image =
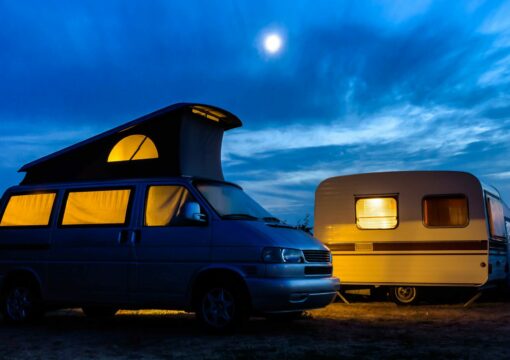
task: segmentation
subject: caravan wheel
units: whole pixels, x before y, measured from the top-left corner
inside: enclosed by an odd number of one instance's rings
[[[398,305],[411,305],[416,303],[418,299],[418,291],[416,287],[410,286],[398,286],[390,288],[390,299]]]

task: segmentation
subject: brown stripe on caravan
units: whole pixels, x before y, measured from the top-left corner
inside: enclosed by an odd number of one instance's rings
[[[424,251],[428,250],[432,251],[451,250],[487,250],[488,240],[481,240],[479,241],[444,241],[422,242],[406,242],[376,243],[373,244],[374,251]]]
[[[475,241],[439,241],[417,242],[413,242],[409,241],[405,242],[377,242],[371,243],[374,252],[377,251],[447,251],[454,250],[458,251],[463,250],[488,250],[488,240],[477,240]],[[355,243],[340,243],[336,244],[327,244],[331,251],[355,251],[356,247]]]
[[[336,244],[327,244],[328,248],[332,251],[354,251],[355,249],[355,244],[353,243],[340,243]]]

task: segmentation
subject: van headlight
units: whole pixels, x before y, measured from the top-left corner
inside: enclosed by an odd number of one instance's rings
[[[273,247],[263,248],[262,256],[262,260],[267,263],[304,263],[304,258],[303,253],[300,249],[279,248]]]

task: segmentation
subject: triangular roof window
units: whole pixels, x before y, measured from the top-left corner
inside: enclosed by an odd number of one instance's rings
[[[145,135],[136,134],[134,135],[129,135],[117,142],[110,152],[108,158],[108,162],[116,162],[136,160],[155,159],[159,157],[157,148],[152,140]]]

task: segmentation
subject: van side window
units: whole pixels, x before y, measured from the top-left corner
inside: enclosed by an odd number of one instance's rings
[[[490,232],[491,236],[502,239],[506,239],[506,233],[503,207],[501,201],[495,197],[487,194],[486,200]]]
[[[398,226],[397,198],[393,197],[364,197],[356,199],[355,209],[356,215],[356,224],[359,229],[394,229]]]
[[[120,225],[125,224],[131,191],[130,189],[111,189],[113,190],[75,191],[70,191],[68,194],[62,219],[62,225]]]
[[[36,194],[12,195],[9,199],[1,220],[0,223],[0,227],[21,226],[47,226],[49,223],[51,213],[56,195],[56,193],[40,193]]]
[[[468,207],[468,203],[467,198],[463,195],[439,195],[437,196],[428,196],[424,197],[422,207],[423,211],[422,215],[424,225],[430,227],[463,227],[467,226],[469,222]]]
[[[145,226],[154,226],[185,225],[186,221],[183,217],[183,207],[187,202],[196,201],[186,188],[182,186],[170,185],[156,186],[149,186],[147,194],[145,212]]]

